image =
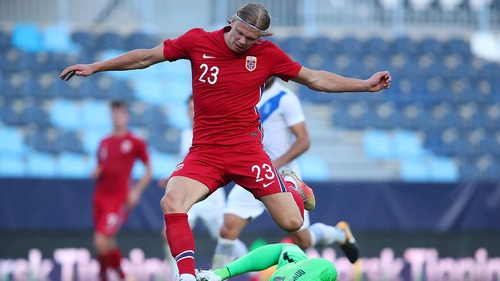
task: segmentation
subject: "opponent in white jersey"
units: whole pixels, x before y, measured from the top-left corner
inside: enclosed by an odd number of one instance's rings
[[[277,169],[292,169],[300,178],[300,169],[296,158],[309,149],[310,141],[303,112],[298,96],[271,77],[266,83],[264,92],[258,106],[264,130],[264,137],[263,141],[264,149],[269,155]],[[235,242],[243,229],[251,220],[256,218],[264,212],[265,208],[262,202],[254,198],[252,194],[239,185],[235,185],[229,193],[224,212],[224,223],[220,232],[221,236],[218,241],[212,263],[212,268],[221,268],[240,256],[235,250]],[[307,210],[304,214],[304,224],[298,231],[289,233],[292,241],[303,249],[320,245],[325,246],[335,242],[339,243],[351,262],[355,262],[358,257],[357,245],[353,248],[353,243],[346,243],[349,238],[353,238],[348,226],[344,221],[336,226],[332,226],[321,223],[310,224],[309,215]],[[349,245],[348,249],[343,245]]]

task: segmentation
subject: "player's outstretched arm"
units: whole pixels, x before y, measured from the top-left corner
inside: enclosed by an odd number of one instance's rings
[[[60,79],[68,81],[68,80],[75,75],[80,76],[89,76],[95,73],[106,71],[116,71],[123,70],[142,69],[165,60],[163,53],[163,45],[160,45],[151,49],[137,49],[108,60],[101,62],[97,62],[90,64],[79,64],[68,67],[61,72]]]
[[[347,92],[377,92],[389,88],[392,80],[390,73],[387,71],[381,71],[374,74],[368,79],[365,80],[345,77],[337,74],[321,70],[312,70],[305,67],[302,67],[297,77],[291,80],[304,85],[315,91],[336,93]]]

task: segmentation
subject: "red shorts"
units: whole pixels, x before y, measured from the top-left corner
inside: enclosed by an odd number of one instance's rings
[[[97,196],[94,196],[93,205],[93,215],[95,231],[102,234],[106,236],[115,236],[118,231],[122,225],[126,220],[128,216],[128,208],[126,205],[126,201],[124,200],[117,201],[116,198],[111,199]]]
[[[284,180],[274,167],[269,156],[263,149],[261,143],[257,142],[245,143],[235,146],[224,146],[220,147],[216,146],[200,146],[192,147],[184,161],[178,164],[171,176],[184,176],[198,181],[209,187],[211,193],[233,181],[251,192],[255,198],[287,191]]]

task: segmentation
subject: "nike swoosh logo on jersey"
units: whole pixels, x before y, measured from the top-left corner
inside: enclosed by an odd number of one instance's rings
[[[273,182],[265,183],[264,182],[263,187],[266,188],[270,185],[274,183],[276,181],[271,181]]]
[[[204,53],[203,56],[204,59],[210,59],[215,58],[217,57],[211,56],[210,56]]]

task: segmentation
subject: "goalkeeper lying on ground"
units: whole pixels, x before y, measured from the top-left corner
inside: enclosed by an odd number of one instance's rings
[[[221,281],[244,273],[263,270],[277,264],[277,271],[271,276],[270,281],[333,281],[337,280],[337,272],[335,267],[332,262],[322,258],[309,258],[297,245],[284,243],[266,245],[258,248],[241,257],[227,265],[223,268],[214,270],[196,270],[196,281]]]

